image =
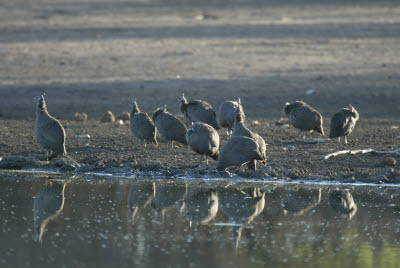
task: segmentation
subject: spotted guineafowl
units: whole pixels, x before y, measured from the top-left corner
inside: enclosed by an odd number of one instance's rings
[[[347,137],[353,130],[359,117],[358,113],[354,107],[350,105],[349,108],[345,108],[341,109],[336,113],[334,115],[331,120],[329,139],[338,138],[339,143],[340,141],[340,137],[344,135],[344,140],[346,145],[347,143]]]
[[[236,108],[234,109],[235,119],[234,126],[231,137],[235,137],[242,136],[252,138],[257,144],[261,155],[263,159],[262,162],[265,166],[266,162],[266,145],[264,139],[259,135],[251,131],[244,125],[245,117],[244,113],[239,109],[241,108]],[[254,170],[256,169],[256,165],[257,161],[253,160],[248,163],[248,165],[249,169]]]
[[[210,125],[219,131],[220,126],[216,118],[216,114],[211,105],[204,101],[200,100],[194,100],[189,102],[188,103],[183,93],[180,99],[181,104],[180,105],[180,109],[186,120],[189,124],[198,122],[202,122]]]
[[[166,106],[165,107],[159,108],[153,113],[152,118],[157,129],[165,138],[166,140],[171,142],[171,147],[173,147],[173,141],[179,142],[187,146],[187,142],[185,137],[187,129],[183,122],[178,118],[173,115],[167,111]]]
[[[146,142],[149,142],[153,144],[157,145],[156,132],[156,128],[152,120],[148,115],[147,113],[142,113],[139,108],[136,102],[136,100],[135,100],[131,102],[131,106],[132,108],[130,116],[130,127],[131,131],[135,137],[145,142],[145,148],[146,146]]]
[[[300,101],[296,101],[294,102],[285,104],[284,113],[288,118],[291,125],[296,128],[300,129],[300,134],[304,140],[305,135],[305,131],[311,133],[315,131],[324,135],[323,126],[323,119],[320,113],[310,106],[304,102]]]
[[[218,156],[220,140],[218,132],[214,128],[207,124],[200,122],[198,122],[191,125],[188,129],[186,135],[186,139],[188,144],[192,150],[201,155],[199,165],[201,165],[203,156],[204,154],[206,157],[206,167],[208,164],[208,156],[217,161]]]
[[[235,108],[239,108],[239,111],[243,111],[243,110],[240,99],[237,100],[239,101],[226,101],[221,104],[219,108],[219,123],[221,127],[226,128],[227,128],[227,134],[230,136],[232,134],[232,130],[234,126],[235,120]]]
[[[43,95],[37,97],[38,104],[36,110],[36,121],[35,130],[37,139],[40,145],[45,149],[50,151],[50,155],[49,159],[55,158],[61,155],[67,155],[65,144],[66,136],[65,131],[63,127],[59,121],[53,117],[48,113],[46,103]]]
[[[241,165],[254,160],[263,160],[263,156],[261,154],[259,150],[259,146],[257,144],[253,139],[246,137],[240,136],[232,137],[221,149],[219,153],[217,168],[220,171],[227,169],[225,168]],[[255,166],[251,168],[255,171]]]
[[[48,223],[55,219],[61,212],[63,210],[65,198],[64,199],[64,194],[66,183],[54,180],[46,181],[44,186],[40,188],[40,190],[37,194],[34,199],[33,211],[34,215],[34,227],[35,235],[34,240],[38,242],[42,242],[44,232]]]

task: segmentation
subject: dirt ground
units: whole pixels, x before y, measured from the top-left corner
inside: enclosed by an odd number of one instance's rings
[[[163,142],[156,148],[142,146],[131,134],[128,126],[99,122],[104,111],[110,110],[116,115],[129,109],[129,101],[136,99],[142,111],[152,114],[155,109],[166,104],[170,113],[179,114],[178,98],[184,91],[186,98],[207,100],[216,110],[223,101],[241,98],[249,128],[264,137],[267,143],[268,167],[256,172],[230,170],[242,177],[284,177],[349,181],[400,182],[399,155],[343,155],[321,162],[321,157],[334,151],[346,149],[361,149],[392,150],[400,147],[400,3],[396,1],[297,1],[293,0],[275,1],[95,1],[52,0],[48,1],[4,1],[0,3],[0,95],[3,100],[0,110],[0,169],[19,169],[29,167],[59,167],[63,170],[121,172],[151,172],[168,176],[188,174],[196,176],[220,176],[215,171],[215,162],[207,169],[197,167],[199,156],[183,146],[167,150]],[[325,131],[329,132],[330,117],[339,109],[352,104],[361,115],[347,145],[333,141],[308,145],[297,138],[297,130],[274,124],[283,116],[282,110],[285,101],[304,100],[323,114]],[[61,121],[67,131],[67,150],[74,163],[71,168],[61,160],[43,161],[44,150],[37,144],[34,131],[35,105],[34,97],[45,91],[49,112]],[[87,112],[90,121],[84,123],[73,121],[74,112]],[[222,129],[220,134],[223,145],[228,138]],[[90,134],[90,139],[76,138],[83,134]],[[260,121],[259,125],[250,124],[256,120]]]

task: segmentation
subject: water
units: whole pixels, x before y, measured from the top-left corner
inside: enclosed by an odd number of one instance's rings
[[[105,180],[94,176],[65,178],[57,175],[31,174],[0,175],[0,267],[236,267],[400,267],[400,187],[316,185],[235,182],[221,181],[122,180],[110,177]]]

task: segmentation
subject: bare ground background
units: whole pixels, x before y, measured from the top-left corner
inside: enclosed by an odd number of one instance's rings
[[[36,162],[44,152],[34,138],[35,103],[33,97],[46,91],[49,112],[61,120],[67,131],[67,149],[70,156],[87,170],[155,171],[168,175],[198,172],[213,173],[212,169],[196,170],[198,157],[186,148],[176,148],[166,151],[162,143],[159,148],[143,148],[131,134],[128,127],[100,123],[99,118],[106,109],[116,114],[129,110],[129,100],[136,98],[141,109],[150,114],[157,108],[166,104],[172,113],[179,114],[177,98],[183,91],[189,99],[199,98],[208,101],[216,110],[224,100],[242,99],[248,122],[258,119],[262,125],[249,127],[264,137],[267,143],[268,164],[279,176],[300,177],[322,176],[327,179],[391,181],[400,181],[398,166],[388,166],[382,163],[385,156],[368,155],[342,156],[323,162],[320,157],[335,150],[373,148],[379,150],[387,150],[399,147],[400,125],[400,3],[396,1],[130,1],[4,1],[0,2],[0,97],[3,101],[0,107],[0,157],[7,159],[12,156],[34,158],[34,166],[48,165]],[[324,130],[328,133],[330,117],[339,109],[351,103],[359,112],[361,117],[346,146],[332,141],[320,144],[306,144],[297,140],[297,130],[274,125],[281,116],[285,101],[303,100],[316,108],[324,117]],[[85,124],[73,121],[74,112],[87,112],[90,120]],[[92,135],[89,141],[75,138],[79,133]],[[3,160],[3,168],[14,168]],[[222,145],[227,138],[221,130]],[[315,90],[315,94],[307,95],[306,90]],[[249,176],[262,176],[262,172]],[[243,177],[250,174],[239,172]]]

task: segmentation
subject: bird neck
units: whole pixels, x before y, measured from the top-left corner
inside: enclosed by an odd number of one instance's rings
[[[133,108],[132,106],[131,114],[132,116],[136,114],[140,113],[140,108],[139,110],[138,106],[134,106]]]
[[[43,104],[38,104],[37,109],[36,108],[37,113],[42,114],[48,114],[47,108],[45,103],[41,103]]]

